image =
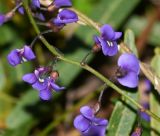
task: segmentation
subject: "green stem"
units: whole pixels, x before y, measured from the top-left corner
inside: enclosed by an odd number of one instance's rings
[[[160,118],[156,115],[150,111],[146,109],[143,108],[140,104],[130,97],[125,93],[125,90],[123,90],[118,87],[105,77],[97,71],[90,67],[91,66],[85,65],[81,65],[80,63],[73,60],[68,59],[64,57],[59,53],[57,52],[56,48],[53,47],[55,46],[50,45],[46,39],[42,36],[41,35],[40,39],[43,43],[53,55],[56,55],[59,59],[64,61],[65,62],[75,65],[84,69],[88,71],[104,82],[109,86],[119,93],[120,94],[126,99],[133,103],[136,106],[140,109],[143,109],[147,114],[151,116],[155,119],[160,122]],[[38,35],[40,34],[40,31],[36,24],[36,23],[32,16],[32,12],[30,10],[28,6],[28,0],[26,0],[23,2],[24,8],[25,8],[30,21],[33,27]],[[95,22],[93,25],[93,21],[92,21],[83,15],[83,19],[84,18],[94,26],[96,27],[93,27],[97,29],[95,30],[99,30],[95,25]]]

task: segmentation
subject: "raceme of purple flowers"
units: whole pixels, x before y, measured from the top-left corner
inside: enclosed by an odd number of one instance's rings
[[[52,72],[52,73],[49,71],[51,70],[46,67],[42,67],[37,69],[33,72],[35,73],[29,73],[24,75],[22,79],[26,82],[32,85],[33,88],[39,91],[39,95],[42,100],[48,100],[50,99],[52,95],[52,91],[54,90],[55,91],[59,91],[64,89],[64,87],[61,87],[56,84],[55,81],[57,77],[58,76],[53,76],[57,72]]]
[[[98,46],[103,49],[102,50],[102,51],[105,56],[113,56],[117,54],[118,50],[118,48],[116,40],[117,40],[122,36],[122,32],[115,32],[111,26],[107,24],[103,25],[100,29],[101,35],[99,36],[94,36],[94,40],[97,46]]]
[[[129,53],[125,53],[121,55],[118,60],[118,65],[119,67],[116,73],[117,79],[119,83],[127,87],[128,87],[132,88],[137,87],[138,83],[138,77],[140,70],[139,62],[137,58],[134,54]]]
[[[105,136],[105,131],[107,124],[108,126],[108,121],[105,119],[95,117],[94,112],[94,111],[91,107],[87,106],[82,106],[80,110],[81,114],[76,117],[74,121],[74,124],[75,128],[79,130],[83,136]]]
[[[10,52],[7,57],[8,61],[10,65],[15,66],[24,62],[27,61],[34,59],[35,59],[36,56],[35,55],[31,48],[29,46],[25,45],[22,49],[15,49]]]
[[[55,19],[53,19],[53,23],[58,26],[64,26],[66,24],[76,22],[78,21],[78,17],[76,13],[70,10],[66,9],[65,9],[61,11],[60,11]]]

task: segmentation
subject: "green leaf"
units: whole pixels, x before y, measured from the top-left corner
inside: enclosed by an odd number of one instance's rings
[[[125,32],[124,38],[124,42],[131,50],[131,52],[132,50],[134,54],[138,57],[138,53],[137,50],[135,43],[135,37],[133,31],[129,29],[128,28]]]
[[[160,99],[159,95],[157,95],[157,93],[153,91],[151,92],[150,101],[150,110],[155,114],[160,117],[160,105],[159,101],[160,103],[159,99]],[[156,53],[151,62],[151,65],[152,67],[158,75],[159,77],[160,75],[160,54],[159,50],[160,52],[160,48],[157,48],[156,51]],[[159,136],[160,132],[160,122],[156,121],[155,119],[151,118],[151,128],[153,128],[153,130],[151,132],[151,136]],[[156,133],[156,131],[158,132],[159,134]],[[153,131],[154,129],[155,131]]]
[[[8,25],[4,25],[3,28],[1,25],[0,30],[1,34],[0,39],[0,47],[3,46],[4,46],[9,43],[10,43],[15,40],[15,36],[16,38],[15,34],[16,35],[14,30],[10,27]]]
[[[9,115],[6,121],[7,127],[7,128],[12,129],[17,129],[23,126],[24,124],[25,126],[28,122],[32,123],[27,125],[30,125],[35,122],[35,118],[33,118],[33,116],[29,113],[27,112],[26,107],[27,106],[29,106],[35,104],[39,99],[38,92],[34,90],[28,90],[26,94],[24,94],[24,95],[18,102],[16,106]]]
[[[132,16],[128,22],[125,27],[125,29],[130,28],[128,29],[132,29],[136,36],[139,36],[144,29],[146,25],[147,27],[147,22],[148,22],[146,18],[137,16]],[[153,27],[149,36],[148,41],[151,45],[158,46],[160,46],[160,37],[159,39],[160,31],[160,23],[158,22],[156,22]]]
[[[137,108],[133,106],[130,102],[129,103],[128,101],[124,102],[128,104],[125,104],[119,101],[116,104],[116,105],[110,118],[109,123],[107,134],[107,136],[128,136],[131,132],[131,131],[133,128],[136,118],[136,112]],[[136,100],[137,100],[137,93],[127,93],[128,95]]]

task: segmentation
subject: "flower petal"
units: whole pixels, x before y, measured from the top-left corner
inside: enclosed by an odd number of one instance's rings
[[[81,134],[84,136],[105,136],[105,134],[106,126],[96,126],[92,125],[88,130],[87,132]]]
[[[8,54],[7,58],[10,65],[11,64],[13,66],[15,66],[21,63],[21,57],[19,55],[17,50],[13,50]]]
[[[72,4],[70,0],[55,0],[54,3],[54,5],[58,8],[62,7],[63,6],[72,6]]]
[[[101,38],[98,38],[100,42],[100,44],[102,47],[102,51],[105,56],[112,56],[116,55],[118,51],[118,47],[116,42],[108,42],[107,40],[107,42]]]
[[[104,25],[100,28],[101,36],[106,40],[111,40],[115,37],[115,33],[113,29],[110,25],[106,24]]]
[[[94,118],[94,120],[93,121],[96,126],[107,126],[108,125],[108,121],[106,119],[98,118]]]
[[[74,120],[74,124],[75,128],[82,132],[83,132],[87,131],[90,126],[90,121],[85,118],[81,115],[78,115]]]
[[[23,56],[28,60],[36,59],[35,58],[36,56],[35,55],[31,49],[30,47],[25,45],[24,47],[24,51]]]
[[[108,50],[106,49],[107,52],[105,53],[109,56],[113,56],[116,55],[118,51],[118,47],[116,42],[111,42],[108,44],[107,42],[107,47],[105,47],[109,49]],[[109,44],[110,44],[110,45],[109,46]],[[111,46],[111,44],[112,44],[112,45]],[[103,51],[103,48],[102,49]]]
[[[47,83],[45,82],[42,83],[38,81],[36,82],[32,85],[33,88],[40,91],[41,90],[43,90],[47,88]]]
[[[128,72],[124,77],[118,78],[117,79],[119,83],[127,87],[133,88],[137,87],[138,83],[138,75],[134,72]]]
[[[50,90],[46,89],[45,90],[41,90],[39,91],[39,95],[42,100],[49,100],[50,99],[52,95]]]
[[[120,66],[122,68],[133,71],[138,74],[139,74],[140,69],[139,62],[139,61],[135,55],[130,53],[131,54],[127,53],[125,53],[121,55],[118,60],[118,66]]]
[[[18,8],[18,12],[23,15],[24,15],[24,11],[25,12],[23,7],[19,7],[21,8]]]
[[[0,15],[0,27],[5,21],[5,15],[1,14]]]
[[[34,75],[36,74],[30,73],[28,74],[26,74],[22,77],[23,81],[28,82],[26,83],[32,84],[36,82],[37,80],[36,76]]]
[[[82,115],[88,119],[92,120],[94,117],[94,112],[92,108],[88,106],[84,106],[80,108],[80,111]]]
[[[35,7],[40,8],[40,1],[38,0],[32,0],[32,5]]]
[[[54,24],[57,25],[62,24],[66,24],[76,22],[78,21],[78,17],[76,13],[70,10],[66,9],[65,9],[60,12],[59,13],[56,19],[53,20]]]
[[[51,82],[51,87],[52,85],[53,90],[58,91],[65,89],[65,87],[61,87],[56,84],[55,82]]]
[[[111,40],[116,40],[120,38],[122,36],[122,32],[115,32],[115,35],[113,39]]]

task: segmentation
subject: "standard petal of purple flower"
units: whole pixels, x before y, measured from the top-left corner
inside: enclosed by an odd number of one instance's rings
[[[70,0],[55,0],[54,3],[54,5],[58,8],[65,6],[70,7],[68,6],[72,6],[72,4]]]
[[[133,88],[137,87],[138,83],[138,77],[136,73],[131,71],[132,72],[128,72],[125,76],[118,78],[117,79],[119,83],[123,85],[128,87]]]
[[[40,91],[41,90],[43,90],[47,88],[48,87],[46,82],[44,81],[45,82],[40,82],[39,81],[35,82],[32,86],[33,88]]]
[[[113,55],[117,54],[118,50],[117,43],[115,42],[104,41],[102,38],[98,37],[97,37],[96,41],[97,39],[97,44],[99,39],[99,43],[101,44],[98,44],[102,47],[102,51],[105,56],[115,56]]]
[[[80,108],[80,111],[82,115],[88,119],[90,119],[90,120],[94,118],[94,112],[92,108],[88,106],[84,106]]]
[[[26,83],[32,84],[36,82],[37,80],[37,78],[34,73],[28,73],[30,74],[26,74],[22,77],[23,81],[28,82]]]
[[[8,61],[10,65],[15,66],[21,63],[21,59],[17,50],[12,50],[7,57]]]
[[[59,13],[56,19],[53,20],[54,24],[59,26],[59,25],[63,24],[61,25],[66,24],[76,22],[78,21],[78,17],[76,13],[70,10],[66,9],[65,9],[60,12]]]
[[[52,86],[53,90],[58,91],[65,89],[65,87],[61,87],[56,84],[56,83],[52,81],[51,84],[51,88]]]
[[[113,56],[117,54],[118,50],[118,47],[116,42],[107,42],[106,47],[102,47],[102,49],[103,53],[109,56]],[[106,52],[105,53],[105,51],[106,51]]]
[[[41,90],[39,91],[39,95],[42,100],[49,100],[50,99],[52,95],[50,90],[48,89],[44,89],[46,90]]]
[[[35,7],[40,8],[40,1],[38,0],[32,0],[32,5]]]
[[[118,60],[118,66],[125,69],[132,71],[133,71],[137,74],[139,74],[140,69],[139,62],[137,58],[134,54],[125,53],[121,55]]]
[[[28,60],[36,59],[35,58],[36,56],[34,54],[30,47],[29,47],[25,45],[24,48],[23,57],[24,57]]]
[[[115,33],[113,29],[110,25],[106,24],[104,25],[100,28],[101,35],[103,39],[104,38],[106,40],[111,40],[115,37]]]
[[[84,132],[88,130],[90,126],[90,121],[85,118],[81,115],[78,115],[74,120],[74,124],[75,128],[82,132]]]
[[[5,21],[5,15],[1,14],[0,15],[0,27]]]

